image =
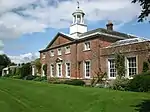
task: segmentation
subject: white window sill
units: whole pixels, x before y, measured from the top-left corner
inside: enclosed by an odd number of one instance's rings
[[[88,51],[91,51],[91,49],[82,50],[85,52]]]
[[[116,79],[116,77],[109,77],[108,79],[112,80]]]
[[[69,79],[70,77],[71,76],[67,76],[65,77]]]
[[[51,57],[54,57],[54,55],[51,55]]]
[[[90,77],[85,77],[85,79],[90,79]]]
[[[67,52],[69,53],[64,53],[67,54],[71,54],[71,52]]]

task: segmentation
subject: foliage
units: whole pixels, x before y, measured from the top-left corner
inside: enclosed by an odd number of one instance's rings
[[[125,59],[124,55],[120,54],[121,53],[116,53],[115,56],[115,61],[117,73],[117,77],[120,78],[124,76],[125,76]]]
[[[36,77],[32,75],[27,75],[29,76],[25,76],[24,79],[27,80],[32,80],[36,78]]]
[[[136,75],[131,81],[130,79],[129,85],[129,89],[130,91],[141,92],[146,92],[150,91],[150,72],[145,72],[147,73],[142,73],[138,75]]]
[[[77,79],[74,79],[70,80],[65,80],[64,83],[65,84],[78,86],[82,86],[85,85],[85,82],[81,80]]]
[[[7,74],[2,77],[10,77],[11,75],[12,74]]]
[[[116,78],[113,82],[111,86],[111,88],[115,90],[119,90],[123,91],[128,90],[129,79],[125,78]]]
[[[99,68],[98,72],[95,72],[96,76],[92,78],[91,82],[91,86],[95,86],[96,84],[103,83],[105,78],[106,78],[107,74],[106,71],[104,74],[101,70],[101,68]]]
[[[6,56],[8,55],[2,54],[4,55],[0,55],[0,76],[2,73],[2,69],[10,65],[11,63],[11,59],[10,61],[9,57]]]
[[[140,5],[142,8],[141,14],[140,14],[138,22],[142,22],[145,17],[145,19],[149,16],[150,12],[150,0],[133,0],[132,3],[138,3],[136,2],[140,3]]]
[[[47,77],[47,65],[46,63],[43,67],[44,72]]]
[[[149,64],[147,62],[143,62],[143,72],[147,72],[149,69]]]
[[[1,112],[138,112],[134,109],[140,108],[135,106],[144,102],[142,101],[145,100],[149,100],[150,96],[150,94],[143,93],[129,92],[123,92],[105,89],[101,89],[85,87],[77,87],[66,85],[56,85],[44,83],[40,83],[33,81],[26,81],[3,78],[0,78],[0,99],[1,103],[0,106]],[[139,111],[142,112],[149,112],[147,111]]]
[[[56,84],[66,84],[70,85],[81,86],[85,85],[85,82],[83,80],[77,79],[65,80],[61,80],[57,78],[52,78],[48,80],[49,83]]]
[[[36,67],[36,69],[37,69],[39,74],[41,74],[41,67],[42,65],[39,58],[37,59],[36,59],[34,63]]]
[[[20,70],[21,79],[22,78],[24,78],[26,76],[31,75],[32,72],[31,63],[27,63],[23,65],[22,66]]]
[[[35,76],[37,77],[32,80],[37,81],[47,81],[47,77],[45,76],[46,77]]]

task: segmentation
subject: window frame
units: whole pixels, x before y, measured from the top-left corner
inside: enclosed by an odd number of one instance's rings
[[[53,77],[54,77],[54,73],[55,69],[54,64],[50,64],[50,76]],[[53,69],[52,71],[52,67],[53,65]]]
[[[56,68],[57,72],[55,73],[57,73],[57,77],[62,77],[63,76],[62,73],[62,63],[59,63],[58,62],[56,67],[58,68]],[[61,72],[60,70],[61,74],[60,76],[59,74],[59,70],[58,65],[60,64],[61,66],[60,65],[61,68]]]
[[[108,64],[108,78],[111,79],[116,79],[117,73],[117,71],[115,65],[115,59],[114,58],[110,58],[107,60]],[[111,75],[111,71],[110,73],[111,69],[114,70],[114,74],[115,74],[113,78]],[[115,67],[111,68],[111,65],[112,67],[111,63],[112,60],[114,60],[114,65],[113,66]],[[113,73],[113,72],[112,71],[112,73]]]
[[[71,64],[70,62],[67,62],[65,63],[66,67],[65,65],[66,69],[66,77],[69,78],[71,77]],[[70,66],[69,65],[70,71],[70,75],[68,75],[68,68],[67,64],[69,64]]]
[[[58,48],[57,51],[58,56],[62,55],[62,49],[60,48]],[[59,52],[59,50],[60,50],[60,51]]]
[[[84,75],[86,79],[90,79],[91,75],[91,60],[87,60],[85,61],[84,62]],[[89,76],[87,76],[87,75],[86,62],[89,62]]]
[[[86,42],[84,42],[84,51],[88,51],[91,50],[91,42],[87,41],[89,42]],[[89,46],[87,49],[87,43],[88,43],[88,47]]]
[[[70,46],[66,46],[65,49],[65,54],[70,54],[71,53],[71,49]],[[69,47],[69,51],[67,51],[67,47]]]
[[[53,57],[54,57],[54,50],[51,50],[50,52],[50,56]],[[52,54],[52,52],[53,52],[53,53]]]
[[[132,79],[134,75],[138,74],[138,67],[137,56],[129,56],[127,57],[126,58],[126,64],[127,72],[126,77],[130,79]],[[129,67],[129,59],[132,59],[130,58],[135,58],[135,66],[133,67]],[[131,72],[134,68],[136,73],[136,74],[130,76],[129,73],[130,75],[129,71],[130,73],[129,69],[132,69]],[[134,63],[130,64],[131,65]]]

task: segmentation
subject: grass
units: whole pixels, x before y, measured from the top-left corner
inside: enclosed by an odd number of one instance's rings
[[[84,87],[79,87],[64,85],[55,85],[44,83],[31,81],[27,81],[11,79],[0,78],[0,111],[3,112],[150,112],[150,108],[148,108],[150,103],[150,94],[148,93],[141,93],[127,92],[115,91],[107,89],[92,88]]]

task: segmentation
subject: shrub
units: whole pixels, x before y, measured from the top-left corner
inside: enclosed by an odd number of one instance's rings
[[[16,75],[12,76],[12,78],[19,79],[21,78],[21,75]]]
[[[30,63],[25,63],[27,64],[22,64],[22,67],[20,69],[21,78],[23,78],[27,76],[32,74],[32,70],[31,65]]]
[[[25,76],[24,79],[27,80],[31,80],[35,79],[35,76],[31,75],[27,75],[29,76]]]
[[[149,64],[147,62],[143,62],[143,72],[147,72],[149,69]]]
[[[129,79],[122,78],[118,78],[114,80],[112,84],[111,88],[115,90],[119,90],[123,91],[128,90]]]
[[[12,74],[6,74],[2,77],[11,77]]]
[[[35,76],[37,77],[32,80],[36,81],[47,81],[47,78],[45,77]]]
[[[72,85],[81,86],[85,85],[85,82],[81,80],[77,79],[74,79],[70,80],[66,80],[65,79],[64,84]]]
[[[129,85],[129,89],[130,91],[141,92],[146,92],[150,91],[150,72],[145,72],[147,73],[142,73],[138,75],[136,75],[131,81],[130,79]]]

